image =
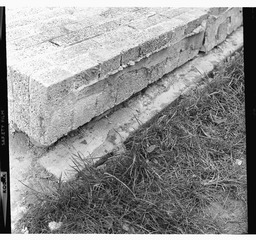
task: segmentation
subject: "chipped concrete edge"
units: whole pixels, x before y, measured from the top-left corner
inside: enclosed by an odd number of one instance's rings
[[[243,27],[240,27],[234,32],[223,42],[206,54],[202,54],[170,73],[165,75],[162,79],[151,85],[140,94],[130,99],[119,109],[108,116],[96,121],[96,120],[89,123],[80,128],[75,136],[66,138],[58,143],[47,153],[38,159],[38,163],[42,165],[46,170],[58,177],[62,174],[63,180],[69,180],[75,178],[75,172],[71,166],[74,166],[72,159],[73,154],[78,153],[90,162],[94,162],[108,153],[122,150],[124,141],[136,130],[151,119],[170,104],[181,95],[196,87],[199,82],[219,65],[227,58],[243,47]]]

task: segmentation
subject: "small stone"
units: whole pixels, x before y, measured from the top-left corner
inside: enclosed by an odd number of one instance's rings
[[[122,224],[122,229],[130,234],[134,234],[135,233],[135,229],[129,224],[125,223]]]
[[[147,148],[147,152],[150,153],[154,151],[156,147],[156,145],[152,145]]]
[[[53,231],[57,230],[62,226],[62,222],[57,222],[53,221],[49,223],[48,226],[52,232]]]
[[[25,234],[29,234],[29,232],[27,228],[28,227],[23,227],[21,231],[21,233]]]
[[[122,225],[123,230],[124,230],[128,232],[129,230],[129,225],[125,223]]]
[[[236,164],[240,166],[242,164],[242,160],[238,159],[236,160]]]
[[[158,161],[157,160],[153,160],[154,163],[157,164],[158,164]]]

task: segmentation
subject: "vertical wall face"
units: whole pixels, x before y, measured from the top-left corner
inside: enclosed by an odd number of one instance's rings
[[[8,78],[10,118],[20,130],[25,132],[37,143],[43,145],[49,145],[70,131],[75,129],[130,97],[145,88],[151,83],[158,80],[164,75],[198,55],[199,51],[207,52],[225,40],[227,36],[239,27],[242,23],[242,10],[238,8],[124,8],[117,9],[107,8],[83,9],[71,8],[38,8],[19,10],[20,18],[15,20],[17,10],[7,10],[8,60]]]
[[[203,45],[201,50],[207,52],[225,40],[228,35],[230,34],[240,26],[242,25],[242,9],[240,8],[214,8],[209,11],[209,15],[205,32],[205,36],[204,45]]]

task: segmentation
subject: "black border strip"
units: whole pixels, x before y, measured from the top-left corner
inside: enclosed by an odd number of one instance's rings
[[[256,100],[255,75],[256,65],[255,61],[256,53],[256,38],[255,34],[256,18],[256,8],[243,8],[243,14],[244,36],[244,61],[245,83],[245,103],[246,111],[245,109],[246,119],[246,147],[247,169],[247,192],[248,200],[247,198],[248,206],[248,234],[256,234],[256,174],[256,169],[255,165],[256,161],[256,147],[255,142],[256,134]]]
[[[11,233],[11,227],[10,204],[10,180],[9,157],[9,143],[8,120],[8,101],[7,78],[7,71],[6,48],[6,35],[5,12],[5,7],[0,7],[0,79],[1,83],[0,88],[0,175],[1,179],[0,184],[0,233]]]

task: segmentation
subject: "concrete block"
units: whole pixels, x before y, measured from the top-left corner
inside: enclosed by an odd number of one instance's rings
[[[140,32],[126,26],[118,29],[109,33],[110,34],[105,34],[93,39],[97,42],[102,46],[98,49],[92,54],[96,54],[106,61],[106,56],[111,55],[107,58],[116,59],[115,64],[110,63],[113,67],[110,67],[111,71],[117,70],[120,66],[128,64],[130,61],[134,61],[138,60],[139,56],[139,45],[142,41],[143,43],[142,36]],[[108,71],[103,68],[103,70],[105,73]],[[108,51],[111,54],[107,54]],[[115,65],[115,69],[114,66]]]
[[[128,26],[137,29],[145,29],[152,26],[165,21],[168,19],[166,16],[164,16],[157,14],[152,14],[154,15],[147,16],[147,17],[142,19],[136,20],[129,24]]]
[[[111,74],[119,69],[121,64],[121,59],[120,52],[118,49],[112,48],[105,46],[107,47],[100,47],[96,49],[94,49],[89,52],[90,58],[95,59],[96,59],[99,64],[99,68],[98,66],[99,71],[97,76],[99,81],[100,80],[101,80],[108,76],[110,74]]]
[[[95,115],[95,108],[97,97],[100,95],[96,94],[93,94],[93,95],[86,97],[88,98],[83,98],[77,101],[75,106],[74,107],[74,120],[72,125],[72,129],[76,129],[80,126],[84,124],[84,121],[89,122]]]
[[[30,131],[29,135],[38,143],[46,146],[49,142],[54,141],[59,138],[60,134],[63,135],[72,129],[73,113],[74,104],[76,100],[76,95],[72,91],[70,78],[71,74],[61,69],[53,68],[36,74],[32,74],[30,78],[30,103],[29,107],[30,115]],[[63,81],[61,80],[66,79]]]
[[[228,27],[227,31],[228,35],[229,35],[236,30],[242,25],[243,25],[243,15],[242,8],[233,8],[228,18]]]
[[[74,32],[72,32],[63,36],[62,36],[52,39],[52,42],[60,46],[67,46],[72,45],[79,42],[92,38],[96,36],[101,35],[106,32],[113,30],[119,27],[118,23],[117,23],[114,21],[109,21],[111,22],[107,22],[100,25],[94,26],[89,26],[87,27]]]
[[[117,78],[115,80],[113,85],[112,86],[112,91],[114,92],[115,96],[115,105],[116,105],[122,102],[130,97],[135,93],[140,91],[145,88],[148,84],[149,83],[148,78],[148,72],[146,68],[143,68],[139,69],[135,69],[121,75]]]
[[[228,26],[229,20],[230,19],[225,19],[224,22],[221,23],[218,27],[217,33],[215,37],[216,41],[218,42],[222,42],[226,39]]]
[[[75,99],[76,99],[74,94],[70,94],[66,96],[68,97],[63,98],[61,102],[57,107],[54,106],[50,107],[49,113],[51,117],[50,116],[49,121],[45,122],[48,126],[46,129],[44,136],[44,142],[41,143],[44,145],[48,145],[49,142],[53,142],[57,141],[60,137],[65,135],[72,130],[73,123],[74,119],[74,107]]]
[[[80,90],[79,89],[76,91],[77,101],[74,108],[74,118],[73,129],[75,129],[80,126],[84,124],[85,121],[90,121],[93,117],[97,116],[115,105],[114,103],[113,90],[110,83],[109,82],[109,78],[108,80],[100,81],[94,84],[84,88]]]
[[[101,97],[102,93],[93,93],[93,94],[85,98],[81,98],[81,99],[77,101],[74,107],[74,119],[72,127],[73,129],[77,129],[78,127],[83,125],[85,121],[88,122],[94,117],[96,116],[96,112],[99,111],[99,106],[98,108],[97,105],[97,99]]]
[[[207,15],[205,10],[198,10],[196,11],[192,11],[187,14],[182,15],[178,15],[177,18],[167,21],[155,26],[151,27],[146,30],[150,37],[151,38],[149,42],[145,41],[141,47],[141,55],[147,55],[164,47],[175,43],[186,37],[188,35],[193,34],[192,32],[202,25],[203,25],[205,20],[207,19]],[[153,37],[153,35],[157,36],[159,37]]]
[[[13,47],[13,49],[18,50],[22,49],[36,46],[44,43],[49,42],[52,44],[55,44],[53,43],[52,43],[51,39],[57,36],[59,36],[67,33],[67,31],[61,27],[57,27],[49,31],[47,31],[40,33],[35,34],[26,38],[16,39],[15,41],[11,41],[11,43]]]
[[[221,14],[227,10],[229,8],[227,7],[213,7],[211,8],[210,8],[208,12],[209,12],[210,15],[214,15],[217,16]]]
[[[72,80],[73,75],[72,73],[57,67],[51,67],[53,68],[46,69],[37,73],[32,74],[30,78],[36,79],[36,81],[42,83],[47,89],[47,99],[50,100],[57,99],[61,99],[65,97],[72,89],[71,87],[73,83]]]
[[[186,36],[190,34],[201,25],[203,24],[204,20],[206,20],[208,16],[207,9],[202,8],[192,8],[192,9],[184,14],[179,15],[175,18],[179,20],[180,20],[184,23],[186,27],[184,30],[184,36]]]
[[[148,83],[148,81],[145,69],[140,69],[138,70],[133,68],[129,71],[125,71],[125,73],[117,73],[109,77],[103,81],[97,82],[96,84],[86,87],[77,93],[77,101],[75,105],[74,118],[74,123],[73,128],[75,129],[85,123],[85,121],[89,122],[92,118],[99,115],[103,113],[107,110],[122,102],[128,98],[136,92],[146,87]]]
[[[121,17],[114,19],[122,26],[127,26],[134,21],[139,21],[141,19],[146,19],[148,17],[152,16],[156,14],[156,10],[155,12],[154,9],[150,8],[141,8],[137,10],[129,13],[130,14],[124,15],[121,16]]]
[[[14,40],[24,38],[28,36],[33,35],[38,33],[38,30],[31,28],[31,29],[25,26],[26,27],[22,27],[13,29],[9,29],[9,27],[7,24],[6,31],[6,41],[8,42],[12,42]]]
[[[140,44],[140,57],[146,57],[153,53],[154,52],[159,50],[164,47],[169,43],[172,38],[173,31],[165,31],[165,25],[161,24],[163,25],[159,25],[151,27],[145,30],[144,34],[147,41],[142,41],[144,42]]]
[[[180,42],[161,51],[151,55],[148,59],[144,59],[136,65],[128,67],[122,71],[112,75],[105,79],[90,86],[84,88],[77,93],[77,102],[75,105],[74,129],[82,125],[86,120],[89,121],[94,117],[102,113],[129,98],[135,93],[142,90],[149,84],[161,78],[165,74],[169,72],[196,56],[202,44],[204,34],[201,32],[195,35],[187,37]]]
[[[20,8],[14,7],[6,7],[6,22],[13,21],[15,18],[15,20],[29,16],[31,16],[39,13],[45,11],[49,11],[49,9],[45,7],[33,7],[35,8],[25,7]]]
[[[30,98],[29,100],[30,92],[29,83],[30,79],[30,75],[35,72],[38,72],[51,67],[51,64],[39,58],[32,61],[28,62],[20,62],[15,65],[9,66],[8,67],[8,101],[10,104],[9,112],[10,110],[11,112],[9,119],[19,125],[19,129],[28,129],[29,125],[29,110]],[[16,113],[23,116],[21,119],[18,115],[16,118]],[[22,69],[22,74],[20,70],[20,69]],[[16,112],[19,111],[19,113]]]
[[[35,46],[40,44],[41,42],[42,44],[42,39],[41,35],[36,34],[32,36],[25,35],[29,37],[27,37],[19,38],[8,42],[8,45],[11,46],[12,51],[22,50],[23,49]]]
[[[31,59],[36,58],[43,57],[45,54],[59,51],[59,47],[49,42],[44,42],[38,45],[33,46],[25,49],[17,50],[13,49],[13,48],[11,44],[7,42],[7,61],[9,66],[22,62],[30,61]]]
[[[165,74],[172,71],[197,55],[202,45],[203,41],[204,32],[202,31],[195,35],[187,37],[188,38],[183,39],[179,42],[167,48],[162,50],[154,55],[155,59],[161,59],[160,63],[157,63],[153,61],[148,61],[147,64],[151,69],[150,70],[150,78],[149,83],[151,83],[157,80],[163,76]],[[151,68],[153,67],[152,66],[156,65],[156,67]]]
[[[139,11],[135,8],[83,8],[79,10],[81,11],[73,11],[72,16],[81,20],[78,23],[74,24],[66,24],[65,28],[71,31],[78,31],[89,27],[94,28],[98,28],[95,26],[97,26],[109,23],[107,22],[112,22],[118,20],[117,24],[118,23],[123,24],[123,22],[121,23],[120,20],[125,17],[130,17],[134,14],[133,13]]]
[[[65,9],[63,8],[57,8],[55,9],[47,8],[40,11],[39,10],[37,14],[29,15],[27,15],[21,18],[17,18],[15,17],[7,23],[8,28],[15,28],[24,26],[28,25],[28,26],[37,22],[43,21],[53,17],[59,16],[65,14]],[[8,12],[7,13],[8,15]]]
[[[100,36],[93,39],[107,49],[115,49],[118,53],[118,51],[122,52],[122,65],[126,65],[131,61],[137,61],[139,57],[144,57],[153,53],[154,52],[159,50],[169,44],[175,43],[186,36],[186,34],[191,34],[192,30],[196,29],[207,17],[206,11],[199,10],[190,13],[186,18],[181,19],[169,20],[146,29],[142,29],[137,31],[126,27],[121,28],[117,30]]]
[[[98,25],[99,25],[108,21],[110,20],[102,16],[99,15],[109,9],[108,7],[66,7],[65,10],[69,17],[71,17],[77,22],[75,23],[68,23],[63,27],[69,31],[77,31],[87,27]]]
[[[147,59],[134,66],[129,67],[99,82],[89,86],[79,83],[79,79],[71,73],[56,67],[50,67],[48,61],[41,59],[41,65],[49,68],[36,74],[28,73],[31,74],[30,81],[30,110],[28,116],[30,116],[28,127],[33,132],[29,132],[33,139],[41,144],[46,145],[51,143],[71,130],[76,128],[91,120],[94,117],[102,113],[127,99],[135,93],[143,89],[150,83],[158,79],[171,70],[165,65],[170,64],[169,54],[187,50],[187,54],[176,57],[176,64],[172,63],[171,69],[175,68],[195,55],[201,46],[203,33],[201,33],[195,36],[191,36],[174,45],[165,49],[165,53],[161,52],[153,54]],[[79,84],[79,87],[74,87],[74,83]],[[192,55],[190,53],[191,49],[195,49]],[[23,111],[22,105],[17,107]],[[34,132],[38,127],[41,131]],[[86,54],[84,60],[88,59]],[[32,62],[29,69],[32,69]],[[15,121],[21,121],[20,118]],[[83,60],[81,58],[76,61]]]
[[[159,14],[167,17],[171,19],[175,18],[175,17],[185,13],[191,10],[191,8],[173,8],[175,7],[169,8],[164,7],[160,8],[156,8],[155,11]]]
[[[217,10],[213,9],[209,12],[214,14],[209,16],[207,23],[205,35],[205,39],[204,44],[201,50],[202,51],[207,52],[225,40],[227,36],[228,35],[238,28],[238,27],[242,25],[242,9],[240,8],[229,8],[225,9],[225,8],[220,10],[216,9]]]
[[[73,16],[68,16],[63,14],[63,15],[49,18],[51,19],[47,19],[40,21],[35,21],[30,23],[30,24],[22,26],[17,26],[15,27],[7,24],[7,40],[11,42],[15,41],[15,45],[20,48],[19,40],[23,43],[25,41],[26,41],[30,42],[30,38],[32,38],[38,41],[35,43],[39,43],[69,33],[69,31],[68,30],[64,28],[64,25],[73,23],[73,24],[77,23],[77,22]]]
[[[120,7],[111,7],[109,8],[105,11],[104,11],[98,15],[101,16],[102,16],[106,18],[111,19],[127,14],[128,14],[135,11],[139,10],[139,8],[129,7],[124,7],[126,8]]]
[[[73,32],[81,30],[85,28],[92,27],[98,24],[103,24],[109,21],[109,19],[107,19],[104,17],[98,15],[89,17],[84,12],[82,13],[81,14],[80,21],[77,22],[79,23],[73,23],[67,24],[65,25],[65,29],[69,30],[69,31]]]
[[[14,115],[11,119],[16,123],[21,131],[25,131],[25,132],[29,131],[29,126],[30,116],[28,108],[29,106],[29,77],[25,74],[21,74],[19,70],[16,68],[9,68],[9,74],[8,74],[11,79],[8,83],[10,91],[12,98],[12,106],[14,111]]]
[[[50,32],[53,30],[58,27],[63,27],[63,28],[68,24],[74,24],[78,23],[75,17],[72,16],[74,15],[69,15],[63,14],[63,15],[52,17],[43,21],[37,22],[35,22],[33,26],[34,28],[39,30],[41,34],[42,33],[46,32]],[[70,32],[66,30],[66,33]]]
[[[117,30],[107,34],[94,38],[94,41],[100,44],[102,47],[90,49],[89,51],[91,56],[93,56],[101,62],[101,66],[100,79],[101,79],[111,73],[118,70],[120,66],[129,64],[129,62],[138,60],[140,57],[144,57],[152,52],[153,52],[167,44],[171,38],[169,32],[166,34],[166,28],[167,24],[163,26],[165,27],[159,26],[155,29],[151,28],[144,32],[139,32],[132,29],[128,27],[123,27]],[[54,59],[54,63],[57,64],[57,62],[61,63],[65,60],[65,56],[69,56],[72,60],[74,54],[79,54],[77,51],[63,49],[63,57],[52,54]],[[165,34],[159,38],[153,38],[160,33],[165,33]],[[176,42],[182,36],[181,32],[178,37],[174,38]],[[144,43],[145,38],[152,40]],[[175,28],[175,23],[177,27],[177,20],[172,27]],[[178,24],[181,25],[182,21],[178,21]],[[194,16],[190,17],[192,20]],[[125,40],[126,44],[123,44]],[[121,59],[120,56],[120,52],[121,54]],[[168,27],[170,28],[170,24]]]
[[[53,139],[57,140],[56,136],[61,132],[63,133],[71,130],[72,123],[70,123],[73,116],[69,112],[73,110],[73,104],[75,101],[75,94],[70,92],[72,82],[69,79],[70,74],[60,69],[54,68],[37,72],[36,74],[31,72],[33,64],[31,63],[28,69],[25,74],[17,70],[16,71],[17,66],[10,68],[9,78],[9,82],[13,90],[13,107],[15,111],[14,118],[13,120],[19,129],[27,133],[37,142],[41,144],[45,144],[45,141],[52,141]],[[25,66],[25,64],[21,64],[20,66]],[[46,62],[43,66],[47,66]],[[39,67],[35,63],[34,66]],[[70,111],[67,110],[69,106]]]
[[[83,18],[81,18],[82,20],[86,18],[84,17],[93,18],[98,16],[109,9],[109,7],[71,7],[69,11],[69,13],[76,17],[77,16],[82,16],[83,14]]]
[[[78,89],[79,87],[88,85],[98,81],[101,66],[100,66],[98,58],[91,56],[88,51],[87,53],[80,55],[79,54],[76,58],[72,59],[66,63],[61,65],[62,69],[65,69],[69,71],[73,74],[72,80],[74,89]]]
[[[83,18],[82,19],[86,18],[84,17],[90,18],[99,16],[102,13],[108,10],[110,8],[108,7],[81,7],[77,6],[75,7],[65,7],[65,10],[67,13],[76,17],[77,16],[81,16],[82,14]]]
[[[8,65],[8,89],[10,97],[11,118],[20,130],[25,132],[37,143],[47,146],[68,133],[131,97],[133,95],[198,55],[199,50],[205,50],[210,49],[226,39],[227,35],[233,31],[242,24],[241,9],[237,8],[127,8],[116,9],[109,8],[90,10],[91,9],[63,8],[58,13],[58,8],[47,8],[39,13],[20,18],[20,23],[15,27],[16,18],[10,22],[10,40],[7,47]],[[26,32],[32,25],[35,29],[33,33]],[[163,84],[162,88],[167,88]]]
[[[30,119],[29,131],[27,132],[26,132],[30,137],[34,143],[44,145],[46,136],[45,133],[46,133],[47,125],[50,121],[50,114],[49,109],[44,108],[47,106],[47,89],[43,84],[38,82],[34,79],[30,79],[30,103],[29,107]]]
[[[43,56],[43,57],[49,61],[54,65],[60,65],[65,64],[71,61],[77,57],[78,56],[87,53],[89,49],[94,49],[101,46],[98,43],[92,40],[89,40],[64,48],[59,47],[55,45],[59,50],[58,52],[53,52]]]

